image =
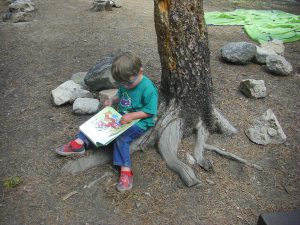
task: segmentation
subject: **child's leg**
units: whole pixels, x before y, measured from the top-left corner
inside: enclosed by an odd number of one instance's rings
[[[142,135],[145,131],[137,126],[134,125],[122,134],[114,141],[113,156],[113,164],[121,167],[121,171],[120,180],[116,188],[120,191],[124,191],[129,190],[132,188],[133,178],[133,174],[131,170],[130,148],[130,144],[136,139]]]
[[[82,145],[84,145],[84,147],[88,147],[90,144],[91,143],[89,139],[81,132],[79,132],[75,137],[78,139],[75,139],[75,141]]]
[[[56,149],[56,153],[60,155],[67,156],[76,155],[80,155],[85,153],[85,148],[83,147],[87,147],[90,143],[90,142],[87,138],[83,133],[79,132],[76,136],[76,139]]]

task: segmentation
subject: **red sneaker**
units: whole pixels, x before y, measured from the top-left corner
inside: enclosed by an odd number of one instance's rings
[[[80,145],[74,141],[72,141],[60,147],[55,150],[57,154],[64,156],[79,155],[81,155],[85,153],[85,149],[83,145]]]
[[[117,190],[121,192],[124,192],[132,189],[133,183],[133,176],[131,175],[125,174],[121,172],[121,173],[120,177],[119,182],[116,186]]]

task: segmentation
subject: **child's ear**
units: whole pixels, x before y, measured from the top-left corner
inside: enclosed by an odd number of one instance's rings
[[[144,70],[142,66],[139,71],[139,74],[142,74]]]

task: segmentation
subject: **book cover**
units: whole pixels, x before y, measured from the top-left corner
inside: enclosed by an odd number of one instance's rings
[[[105,107],[105,108],[92,117],[87,121],[79,127],[79,130],[86,135],[86,136],[96,147],[107,145],[117,137],[137,122],[140,120],[135,120],[130,123],[122,125],[120,124],[120,120],[122,116],[121,114],[117,112],[114,108],[110,107]]]

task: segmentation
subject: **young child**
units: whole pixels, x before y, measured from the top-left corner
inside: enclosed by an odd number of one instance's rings
[[[148,77],[144,75],[141,61],[137,56],[130,52],[124,52],[116,57],[113,61],[111,70],[113,78],[119,83],[119,87],[117,95],[112,98],[105,101],[105,106],[110,106],[118,103],[118,112],[123,115],[120,122],[122,124],[126,124],[136,119],[140,119],[141,120],[131,127],[115,139],[113,145],[113,165],[120,167],[120,177],[119,182],[116,186],[117,190],[121,192],[132,189],[133,180],[133,173],[131,169],[132,164],[130,157],[130,144],[139,137],[150,127],[154,126],[155,122],[155,117],[157,113],[158,101],[158,92],[156,87]],[[91,143],[81,132],[76,135],[76,139],[61,147],[56,150],[57,153],[64,156],[80,154],[84,154],[85,148]]]

